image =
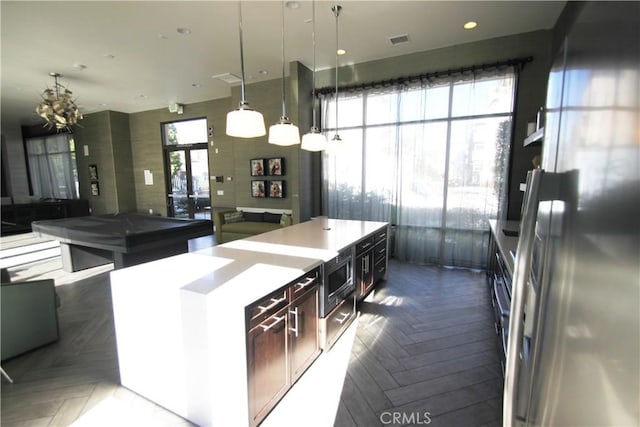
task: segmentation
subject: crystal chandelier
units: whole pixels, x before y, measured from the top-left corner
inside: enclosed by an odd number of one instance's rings
[[[71,127],[77,124],[83,117],[80,111],[72,98],[72,92],[58,82],[58,78],[62,77],[59,73],[49,73],[55,80],[54,88],[46,88],[41,94],[43,101],[37,105],[35,110],[38,115],[46,121],[45,127],[51,128],[55,127],[58,131],[64,130],[71,131]]]

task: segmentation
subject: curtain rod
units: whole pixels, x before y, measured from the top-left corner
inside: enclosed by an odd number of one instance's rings
[[[364,83],[344,86],[340,86],[340,90],[347,91],[359,90],[377,87],[386,87],[401,84],[454,75],[479,70],[484,70],[508,66],[518,66],[518,70],[521,70],[525,64],[532,61],[534,57],[530,56],[529,57],[517,58],[490,63],[481,64],[458,68],[420,74],[418,75],[401,77],[390,79]],[[316,95],[322,95],[335,92],[335,87],[327,87],[316,89]]]

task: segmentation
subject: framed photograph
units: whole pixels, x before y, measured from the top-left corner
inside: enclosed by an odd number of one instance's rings
[[[276,198],[283,198],[285,197],[284,190],[284,181],[280,180],[276,180],[278,181],[269,181],[268,185],[269,191],[269,197]]]
[[[91,186],[90,184],[91,190],[91,195],[94,196],[98,196],[100,195],[99,184],[98,182],[91,182]]]
[[[266,185],[266,181],[260,180],[252,180],[251,183],[251,193],[252,197],[262,198],[266,197],[266,190],[265,192]]]
[[[280,176],[285,175],[284,166],[284,158],[271,158],[267,160],[268,165],[267,175],[274,176]]]
[[[89,164],[91,165],[88,165],[89,175],[89,179],[92,180],[98,180],[98,174],[97,165],[93,164]]]
[[[265,175],[264,166],[264,159],[252,159],[251,158],[250,163],[251,176],[263,176]]]

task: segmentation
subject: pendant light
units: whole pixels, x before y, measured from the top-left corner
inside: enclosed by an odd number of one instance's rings
[[[241,72],[241,99],[238,109],[232,111],[227,114],[226,127],[226,134],[230,136],[244,138],[251,138],[265,136],[266,132],[263,115],[261,113],[250,108],[245,96],[245,74],[244,69],[243,46],[242,13],[241,1],[238,2],[239,16],[239,28],[240,50]]]
[[[270,126],[268,141],[271,144],[286,146],[294,145],[300,143],[300,136],[298,127],[290,121],[286,114],[285,78],[285,40],[284,33],[285,21],[284,23],[285,4],[284,0],[280,3],[282,4],[282,115],[279,120],[275,125]]]
[[[309,132],[303,135],[301,148],[308,151],[321,151],[327,148],[327,141],[326,136],[322,134],[316,124],[316,119],[317,115],[316,110],[316,53],[315,30],[316,21],[315,14],[315,0],[312,0],[312,21],[313,59],[313,88],[312,93],[313,111],[312,126]]]
[[[339,48],[338,25],[338,18],[342,7],[336,3],[331,9],[335,15],[336,21],[335,29],[336,37],[336,55],[335,78],[335,86],[336,84],[335,93],[335,133],[331,140],[329,141],[328,145],[327,150],[333,153],[337,153],[341,147],[342,140],[338,132],[338,86],[339,82],[338,80],[339,58],[338,50]]]

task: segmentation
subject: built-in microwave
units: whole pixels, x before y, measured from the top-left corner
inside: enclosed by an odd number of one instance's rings
[[[356,288],[353,279],[353,257],[352,248],[341,252],[331,260],[323,264],[323,284],[320,291],[320,308],[321,316],[325,317]]]

